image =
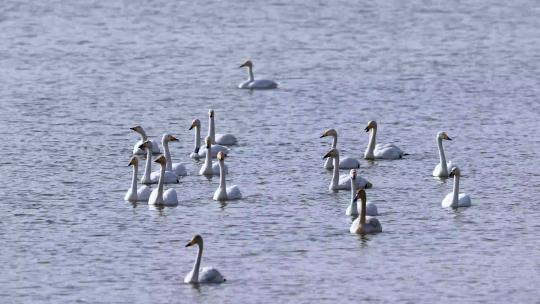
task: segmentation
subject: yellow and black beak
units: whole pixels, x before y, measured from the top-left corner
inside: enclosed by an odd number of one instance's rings
[[[327,152],[323,157],[323,159],[325,159],[332,156],[331,153],[332,152]]]
[[[453,140],[451,138],[447,136],[446,139],[449,140]]]
[[[185,247],[189,247],[193,245],[195,243],[194,240],[192,240],[186,244]]]
[[[189,129],[190,130],[192,130],[195,126],[195,124],[192,124]]]
[[[170,134],[169,140],[172,141],[177,141],[179,140],[175,137],[171,135]]]
[[[369,128],[370,130],[369,126],[366,126],[364,130],[366,131],[364,132],[369,132]]]

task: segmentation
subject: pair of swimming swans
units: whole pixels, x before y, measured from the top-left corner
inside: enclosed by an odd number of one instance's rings
[[[352,169],[359,168],[360,164],[358,160],[351,157],[342,157],[339,162],[339,169]],[[334,129],[327,129],[321,134],[320,138],[331,136],[333,138],[332,143],[332,149],[337,149],[338,132]],[[324,164],[324,168],[330,170],[334,168],[333,161],[333,157],[328,157]]]
[[[359,207],[355,198],[358,188],[356,184],[357,174],[357,170],[352,168],[350,172],[351,190],[351,200],[349,205],[346,210],[346,215],[356,217],[360,214],[358,210],[362,208],[362,206]],[[378,216],[378,210],[377,206],[373,203],[368,201],[366,204],[366,214],[369,216]]]
[[[215,114],[214,110],[210,109],[209,112],[209,122],[208,137],[210,138],[212,146],[212,157],[216,157],[218,152],[223,152],[224,154],[228,154],[230,149],[225,146],[237,145],[237,140],[235,136],[231,134],[215,134],[215,127],[214,118]],[[205,157],[206,153],[206,149],[201,151],[200,147],[201,127],[201,123],[199,119],[194,119],[189,129],[190,130],[194,129],[195,133],[194,146],[194,150],[189,157],[196,159],[200,158]]]
[[[201,168],[199,172],[199,175],[207,175],[205,176],[219,175],[220,173],[220,166],[219,162],[217,163],[213,163],[211,154],[212,155],[213,154],[212,149],[213,145],[211,145],[211,141],[208,135],[205,139],[205,147],[206,151],[205,156],[205,161]],[[228,167],[224,164],[223,163],[225,173],[228,173]],[[225,155],[222,151],[221,153]],[[216,153],[217,154],[220,152]]]
[[[174,141],[178,141],[177,138],[169,134],[164,134],[162,137],[162,147],[164,151],[164,156],[167,160],[166,169],[164,180],[165,183],[178,183],[178,177],[185,176],[187,175],[187,170],[184,164],[178,163],[173,163],[170,151],[169,150],[169,142]],[[157,183],[161,172],[151,172],[151,148],[153,145],[151,141],[147,140],[147,141],[140,145],[139,148],[146,151],[147,155],[146,165],[144,174],[141,180],[142,184],[152,184]]]
[[[248,72],[248,80],[243,82],[238,85],[238,88],[243,89],[257,90],[268,89],[274,89],[278,87],[277,83],[271,80],[261,79],[255,79],[253,73],[253,65],[252,61],[248,60],[241,65],[240,64],[240,68],[246,67]]]
[[[341,175],[340,177],[339,171],[339,167],[340,157],[338,148],[333,148],[328,152],[324,155],[323,159],[331,157],[333,158],[333,174],[331,182],[328,189],[335,191],[336,190],[351,190],[351,175]],[[372,184],[368,181],[360,176],[356,176],[354,180],[355,184],[359,187],[364,188],[371,188]]]
[[[219,152],[217,156],[218,161],[220,178],[220,182],[219,186],[214,193],[213,198],[215,200],[220,201],[235,200],[243,198],[241,192],[237,184],[229,187],[226,185],[226,169],[224,161],[225,157],[225,153]]]

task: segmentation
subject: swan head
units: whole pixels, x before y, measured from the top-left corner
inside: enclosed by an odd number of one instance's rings
[[[324,155],[323,159],[325,159],[329,157],[334,157],[339,156],[339,151],[336,149],[332,149],[330,150]]]
[[[142,150],[147,149],[151,149],[152,147],[152,142],[150,140],[146,140],[146,141],[141,144],[140,144],[138,148]]]
[[[355,198],[354,196],[354,201],[358,201],[359,198],[361,201],[365,201],[366,199],[366,193],[364,189],[363,188],[359,188],[356,193]]]
[[[144,131],[144,129],[139,125],[137,125],[130,128],[130,129],[138,133],[143,133]]]
[[[369,121],[367,125],[364,130],[367,132],[371,131],[369,130],[371,129],[375,129],[377,128],[377,124],[376,121]]]
[[[138,157],[134,156],[133,157],[132,156],[128,165],[129,166],[137,166],[138,164]]]
[[[214,110],[213,109],[209,109],[208,114],[210,118],[213,118],[214,116]]]
[[[219,151],[217,155],[217,159],[220,161],[224,161],[225,157],[225,154],[221,151]]]
[[[355,169],[351,169],[350,172],[350,176],[352,180],[355,180],[357,176],[357,170]]]
[[[454,167],[451,171],[450,174],[451,178],[452,176],[456,176],[459,177],[460,175],[460,169],[458,167]]]
[[[161,155],[157,157],[157,158],[153,161],[162,165],[165,165],[166,163],[166,159],[164,155]]]
[[[448,135],[446,132],[441,132],[443,131],[439,132],[438,131],[437,138],[437,139],[450,140],[452,140]]]
[[[253,62],[252,64],[251,60],[249,60],[245,61],[242,65],[239,66],[240,68],[245,67],[252,68],[253,66]]]
[[[206,148],[210,148],[211,146],[211,140],[209,136],[206,136],[204,141],[205,141]]]
[[[185,247],[189,247],[196,244],[202,243],[202,237],[199,235],[195,235],[185,246]]]
[[[334,129],[325,129],[327,130],[323,131],[322,135],[319,137],[321,138],[329,136],[337,137],[337,131]]]
[[[178,139],[172,135],[168,134],[164,134],[162,138],[163,141],[165,142],[178,141]]]
[[[192,130],[193,128],[200,127],[201,124],[199,119],[194,119],[192,122],[191,126],[190,126],[189,130]]]

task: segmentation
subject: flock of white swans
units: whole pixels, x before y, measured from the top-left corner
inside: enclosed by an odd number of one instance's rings
[[[141,125],[130,128],[141,136],[133,149],[133,156],[129,163],[133,170],[131,186],[125,195],[125,200],[131,202],[146,202],[150,205],[161,206],[177,206],[178,201],[176,190],[172,188],[165,190],[165,184],[178,183],[180,177],[188,175],[184,164],[173,162],[168,143],[179,140],[171,134],[162,134],[161,147],[149,138]],[[378,210],[375,204],[367,201],[365,189],[372,188],[372,183],[359,175],[357,170],[360,166],[359,160],[351,157],[341,157],[337,146],[338,132],[334,129],[326,129],[320,137],[333,137],[331,149],[324,155],[324,168],[333,171],[329,189],[333,191],[351,190],[351,198],[345,214],[355,218],[350,227],[350,233],[365,235],[382,232],[382,226],[377,218]],[[224,160],[230,151],[230,147],[238,143],[236,137],[231,134],[215,134],[214,110],[210,109],[208,134],[201,150],[201,122],[196,118],[189,129],[195,131],[194,150],[189,156],[194,159],[205,158],[198,174],[208,176],[219,175],[219,184],[213,195],[213,199],[218,201],[237,200],[243,198],[239,186],[227,186],[226,181],[227,167]],[[442,207],[449,208],[467,207],[471,205],[470,195],[459,193],[460,169],[449,161],[447,162],[442,141],[451,139],[446,132],[437,132],[436,139],[440,160],[432,172],[433,176],[443,178],[453,177],[453,191],[445,196],[441,203]],[[198,253],[192,270],[184,278],[184,283],[220,283],[226,281],[219,271],[211,267],[200,267],[203,248],[203,238],[196,234],[186,246],[198,245]],[[390,160],[400,159],[407,154],[394,144],[376,144],[377,125],[376,121],[369,121],[364,130],[370,133],[368,145],[363,155],[364,159],[371,160],[379,159]],[[239,89],[277,89],[277,83],[271,80],[255,80],[253,73],[253,63],[249,60],[239,66],[248,68],[249,79],[238,85]],[[144,173],[139,181],[138,176],[139,156],[146,156]],[[159,164],[160,170],[152,172],[152,162]],[[350,170],[349,174],[340,175],[340,169]],[[160,155],[152,161],[152,154]],[[158,184],[153,190],[148,185]],[[217,163],[212,162],[215,157]]]

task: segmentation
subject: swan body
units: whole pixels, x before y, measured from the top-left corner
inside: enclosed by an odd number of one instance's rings
[[[201,258],[202,260],[203,242],[201,235],[197,235],[185,246],[188,247],[197,244],[198,246],[198,251],[196,260],[192,269],[184,278],[184,283],[196,284],[205,283],[215,283],[215,284],[224,282],[226,280],[221,274],[218,270],[212,267],[206,267],[200,268]]]
[[[178,139],[177,138],[173,136],[168,134],[164,134],[162,137],[162,144],[164,152],[164,155],[167,161],[166,166],[167,164],[166,170],[172,172],[177,176],[185,176],[187,175],[187,171],[186,166],[180,163],[173,163],[172,161],[171,154],[169,150],[168,143],[172,141],[178,141]]]
[[[400,159],[405,155],[403,151],[399,148],[393,144],[376,144],[376,140],[377,124],[375,121],[370,121],[365,129],[366,133],[371,131],[369,142],[364,154],[364,159],[372,160],[377,159]]]
[[[249,79],[239,84],[237,88],[244,89],[248,89],[252,90],[261,89],[274,89],[278,87],[277,83],[271,80],[261,79],[255,79],[253,73],[253,63],[249,60],[248,60],[240,66],[240,68],[245,67],[247,67],[248,71]]]
[[[127,201],[134,203],[140,201],[148,201],[150,194],[152,190],[148,187],[144,185],[138,187],[137,182],[138,162],[138,158],[135,156],[131,158],[129,165],[133,167],[132,182],[131,186],[126,193],[124,199]]]
[[[226,186],[226,176],[224,160],[225,155],[221,151],[217,156],[220,169],[220,182],[219,186],[214,193],[213,199],[219,201],[234,200],[241,199],[242,195],[240,190],[238,186],[234,185],[230,187]]]
[[[147,148],[151,147],[151,141],[148,140],[139,147],[144,150],[145,150],[147,154],[146,157],[146,161],[145,170],[143,175],[141,179],[141,184],[157,184],[160,178],[161,171],[151,172],[152,160],[152,152]],[[170,171],[165,171],[163,181],[166,184],[175,183],[179,182],[178,178],[174,172]]]
[[[152,191],[149,198],[148,203],[149,205],[168,206],[174,206],[178,205],[177,192],[173,189],[169,189],[164,192],[164,179],[166,168],[166,159],[162,154],[154,161],[161,165],[161,173],[158,184],[157,188]]]
[[[216,134],[215,131],[215,125],[214,118],[215,114],[213,109],[209,109],[209,127],[208,136],[210,137],[212,145],[213,144],[217,144],[226,146],[235,145],[237,144],[237,140],[235,136],[231,134]]]
[[[214,163],[213,165],[211,154],[212,156],[211,148],[210,139],[208,136],[205,138],[206,150],[205,161],[201,168],[199,172],[200,175],[205,175],[209,176],[214,175],[219,175],[220,173],[220,167],[219,163]],[[223,167],[224,166],[225,173],[228,173],[228,168],[224,163]]]
[[[443,140],[452,140],[447,134],[446,132],[438,132],[436,139],[439,153],[440,161],[433,170],[432,175],[436,177],[449,177],[451,170],[456,166],[450,161],[446,162],[446,159],[443,147]]]
[[[334,157],[334,166],[332,179],[328,189],[333,190],[351,190],[351,176],[347,174],[339,176],[339,153],[338,149],[332,149],[322,158]],[[357,176],[355,180],[356,186],[360,188],[371,188],[372,184],[364,178]]]
[[[141,137],[141,139],[135,143],[133,150],[133,154],[136,155],[144,155],[145,151],[139,148],[139,146],[149,139],[148,138],[144,130],[141,126],[138,125],[131,128],[130,129],[138,133]],[[154,143],[152,143],[152,145],[151,150],[153,154],[159,154],[160,150],[158,145]]]
[[[360,216],[353,221],[350,227],[350,233],[363,235],[366,234],[372,234],[382,232],[382,226],[376,217],[366,216],[366,195],[364,189],[358,189],[356,196],[355,195],[355,200],[361,199],[361,211]]]
[[[361,212],[359,212],[361,205],[359,206],[357,205],[357,201],[354,199],[357,192],[357,187],[355,181],[357,177],[357,173],[355,169],[350,170],[351,190],[351,201],[349,205],[346,210],[346,215],[357,217]],[[366,215],[371,216],[378,216],[378,208],[374,203],[367,201],[366,204]]]
[[[441,204],[445,208],[449,208],[467,207],[471,206],[471,197],[467,194],[459,193],[459,185],[460,171],[458,167],[454,167],[451,172],[451,177],[453,174],[454,178],[453,192],[446,195]]]
[[[200,129],[201,127],[199,119],[194,119],[191,126],[189,129],[195,129],[195,144],[194,151],[189,156],[194,159],[205,158],[207,153],[206,149],[200,149]],[[230,150],[226,146],[216,144],[212,144],[211,150],[212,154],[211,157],[215,158],[219,152],[223,152],[226,156]]]
[[[344,158],[340,158],[339,164],[339,168],[342,169],[356,169],[360,167],[360,163],[358,160],[351,157],[342,157]],[[326,129],[321,136],[321,138],[328,136],[333,136],[332,147],[334,150],[337,146],[337,141],[338,135],[336,130],[334,129]],[[333,168],[333,159],[332,157],[328,157],[325,162],[324,164],[324,168],[328,170],[334,169]]]

